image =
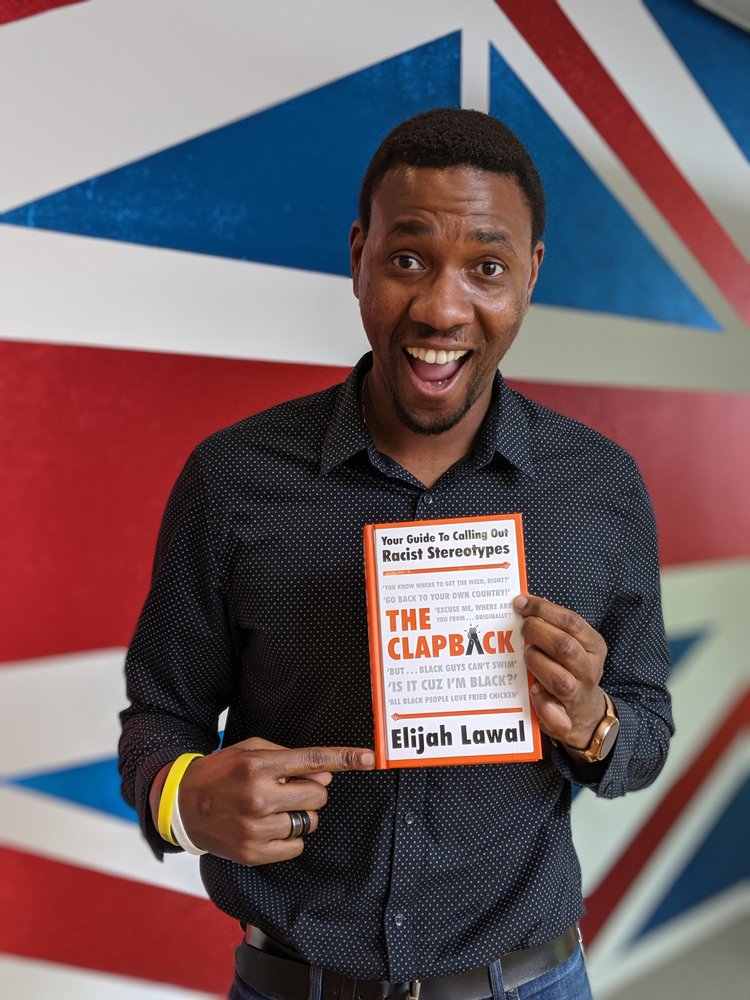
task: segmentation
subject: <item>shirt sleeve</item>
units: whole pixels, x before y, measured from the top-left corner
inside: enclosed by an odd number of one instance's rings
[[[207,513],[198,448],[188,461],[169,498],[158,539],[151,587],[126,658],[125,673],[129,707],[121,713],[122,732],[119,745],[119,764],[124,799],[136,808],[144,835],[157,857],[175,849],[162,840],[153,824],[148,799],[150,786],[160,769],[184,752],[211,753],[218,745],[218,717],[232,698],[239,659],[237,638],[228,619]]]
[[[636,480],[631,490],[631,501],[623,525],[621,570],[600,629],[608,648],[601,685],[611,698],[620,721],[618,740],[608,759],[600,764],[573,761],[562,748],[548,741],[549,756],[564,777],[573,782],[590,787],[601,797],[613,798],[647,786],[657,777],[665,762],[670,738],[674,731],[670,697],[667,687],[669,656],[662,615],[656,530],[651,503],[639,473],[634,467]]]

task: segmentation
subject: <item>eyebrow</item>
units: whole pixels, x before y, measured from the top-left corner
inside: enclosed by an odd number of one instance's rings
[[[471,241],[486,245],[497,245],[513,251],[513,245],[505,232],[498,230],[489,230],[477,229],[468,234]],[[429,236],[432,231],[430,226],[422,222],[404,220],[394,224],[389,231],[389,236]]]
[[[431,232],[431,227],[423,223],[419,223],[414,221],[401,221],[394,224],[389,230],[388,235],[407,235],[416,236],[429,235]]]
[[[512,250],[513,246],[507,234],[501,231],[474,230],[469,234],[472,240],[484,244],[496,244]]]

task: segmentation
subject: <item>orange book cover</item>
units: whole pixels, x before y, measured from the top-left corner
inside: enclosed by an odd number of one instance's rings
[[[384,768],[540,760],[542,754],[539,725],[530,700],[531,677],[524,665],[520,618],[512,608],[513,597],[526,590],[522,516],[517,513],[476,517],[366,525],[364,531],[365,567],[375,739],[376,767]]]

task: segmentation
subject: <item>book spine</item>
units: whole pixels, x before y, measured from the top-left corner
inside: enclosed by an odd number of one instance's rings
[[[383,687],[384,677],[380,636],[380,596],[376,563],[375,544],[375,529],[373,525],[365,525],[363,534],[365,565],[365,582],[369,639],[370,663],[374,725],[374,747],[376,768],[383,769],[389,767],[386,752],[386,728],[384,714],[385,697]]]

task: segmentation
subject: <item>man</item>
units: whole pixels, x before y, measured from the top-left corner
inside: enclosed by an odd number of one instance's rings
[[[124,795],[138,808],[145,836],[159,857],[175,841],[205,852],[201,872],[211,898],[246,927],[246,942],[238,950],[233,998],[379,997],[469,998],[589,997],[576,929],[582,908],[579,868],[569,832],[570,781],[577,781],[610,798],[652,782],[664,762],[672,724],[665,680],[667,667],[651,506],[632,460],[607,439],[510,391],[496,371],[526,314],[543,257],[544,197],[534,164],[514,134],[497,120],[477,112],[437,109],[400,124],[384,141],[368,167],[350,240],[353,283],[371,350],[342,386],[268,410],[214,436],[196,449],[172,494],[160,536],[151,590],[127,659],[130,706],[123,714],[121,761]],[[542,762],[374,771],[361,529],[368,523],[519,512],[523,513],[530,594],[518,596],[533,700],[545,738]],[[217,718],[229,706],[223,749],[217,750]]]

